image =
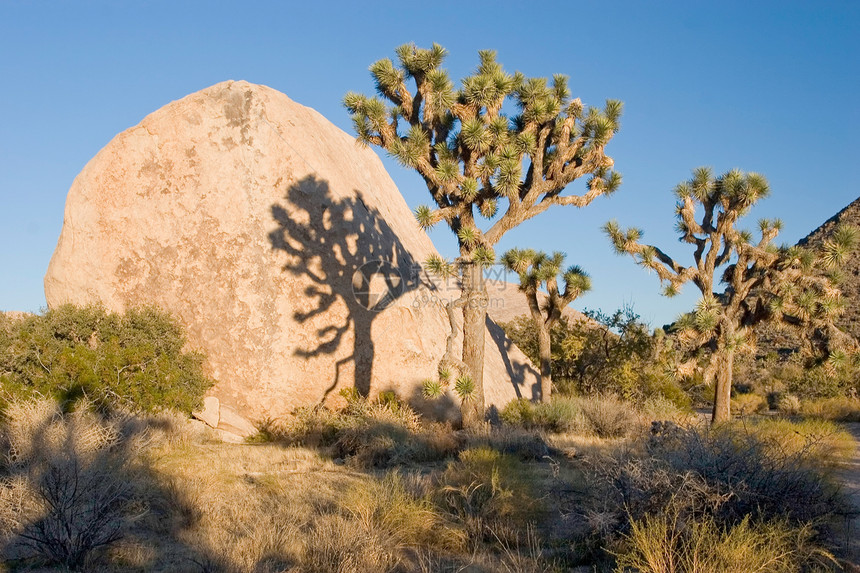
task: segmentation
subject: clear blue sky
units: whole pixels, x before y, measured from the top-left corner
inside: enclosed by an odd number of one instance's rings
[[[719,172],[735,167],[767,175],[774,193],[751,214],[749,228],[762,216],[783,218],[783,241],[793,243],[860,195],[857,181],[860,146],[860,2],[725,1],[717,2],[412,2],[72,2],[0,1],[0,197],[0,270],[0,310],[37,310],[44,305],[42,279],[60,232],[66,192],[85,163],[114,136],[168,102],[228,78],[268,85],[317,110],[348,132],[351,124],[339,101],[347,90],[373,92],[367,66],[403,43],[440,43],[451,52],[446,66],[457,79],[476,66],[478,49],[495,49],[506,68],[534,76],[568,73],[573,93],[589,105],[614,97],[626,102],[622,129],[608,148],[625,180],[620,192],[583,210],[558,208],[508,234],[498,251],[514,246],[567,251],[569,261],[590,271],[595,289],[574,306],[611,310],[627,302],[655,326],[670,321],[697,298],[691,288],[674,301],[660,297],[657,279],[612,252],[598,228],[610,218],[645,229],[646,238],[680,257],[689,256],[674,234],[672,187],[697,166],[709,165]],[[415,175],[386,159],[386,165],[411,207],[427,201],[425,188]],[[431,236],[441,252],[452,255],[455,244],[446,230],[436,230]]]

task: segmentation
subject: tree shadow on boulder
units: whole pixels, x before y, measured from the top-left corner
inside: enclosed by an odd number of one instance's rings
[[[421,284],[419,266],[377,209],[370,207],[364,202],[361,191],[355,190],[355,197],[335,198],[325,180],[310,174],[289,187],[283,204],[272,204],[271,213],[278,226],[269,235],[272,248],[289,255],[283,270],[308,282],[303,294],[316,303],[309,308],[295,307],[293,318],[301,324],[313,319],[322,325],[316,330],[320,341],[315,347],[295,349],[295,355],[306,358],[338,354],[340,348],[352,338],[352,352],[336,361],[334,379],[325,392],[324,398],[341,383],[341,372],[351,361],[354,368],[354,388],[363,396],[369,396],[376,350],[371,326],[376,317],[398,299]],[[346,315],[341,320],[338,308],[342,303]]]

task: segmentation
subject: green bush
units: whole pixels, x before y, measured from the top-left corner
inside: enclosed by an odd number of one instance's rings
[[[848,354],[837,352],[822,362],[822,358],[798,352],[784,358],[772,352],[763,357],[738,357],[735,372],[736,387],[747,386],[747,391],[772,396],[770,407],[775,407],[779,396],[787,393],[795,396],[803,401],[856,397],[860,391],[860,353]]]
[[[189,412],[200,405],[203,394],[214,382],[203,373],[203,357],[200,353],[183,351],[186,342],[183,330],[168,314],[151,307],[132,309],[123,314],[109,312],[98,306],[79,307],[66,305],[18,320],[0,314],[0,377],[3,387],[0,403],[37,396],[50,397],[67,404],[83,397],[101,407],[120,407],[137,411],[152,411],[165,408]]]
[[[675,358],[671,339],[659,328],[652,334],[629,305],[609,315],[598,311],[586,311],[587,319],[579,321],[569,321],[563,318],[554,325],[551,331],[551,349],[553,381],[558,392],[563,395],[605,393],[612,393],[632,402],[641,403],[650,397],[662,397],[674,402],[680,409],[688,409],[691,404],[691,397],[680,385],[673,374]],[[534,363],[538,364],[538,341],[537,332],[530,317],[522,316],[502,326],[507,334],[526,354]]]

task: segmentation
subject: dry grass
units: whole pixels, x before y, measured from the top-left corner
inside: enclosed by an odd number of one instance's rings
[[[802,458],[807,463],[821,469],[830,469],[842,466],[853,455],[856,445],[850,433],[836,423],[823,419],[814,419],[793,420],[782,418],[765,418],[733,423],[741,434],[753,437],[763,446],[763,452],[769,457],[777,459]]]
[[[257,441],[323,448],[335,458],[341,458],[355,468],[383,468],[415,463],[438,461],[454,455],[460,446],[450,426],[445,424],[425,422],[408,406],[385,394],[380,395],[385,399],[373,401],[346,392],[347,406],[341,410],[334,411],[322,406],[311,408],[300,408],[290,417],[269,421],[263,425]]]
[[[620,438],[606,439],[591,435],[566,434],[555,434],[548,436],[548,442],[554,448],[564,453],[566,457],[573,458],[573,457],[584,458],[600,457],[612,455],[620,449],[628,447],[629,442],[629,438]]]
[[[801,401],[798,413],[804,416],[843,422],[860,422],[860,398],[843,397],[824,398],[815,400]]]
[[[737,394],[731,398],[731,410],[734,415],[743,417],[762,412],[768,409],[768,404],[766,398],[757,394],[751,393],[745,394]]]
[[[594,396],[555,397],[550,403],[534,403],[525,399],[516,400],[507,405],[500,414],[505,424],[530,430],[539,430],[554,433],[567,433],[583,435],[594,435],[603,438],[613,438],[629,436],[642,424],[641,413],[629,403],[611,395],[592,395]],[[667,401],[652,400],[649,404],[650,411],[645,416],[653,414],[666,415],[660,419],[674,419],[678,414],[677,408]],[[671,407],[672,415],[667,413]]]
[[[390,405],[358,405],[346,419],[321,410],[305,421],[304,437],[326,437],[331,441],[315,449],[275,442],[237,444],[221,443],[198,425],[169,416],[142,418],[123,416],[104,417],[84,410],[64,414],[47,402],[14,404],[0,424],[3,459],[0,493],[0,548],[16,568],[64,562],[46,550],[10,555],[15,539],[45,517],[45,507],[37,495],[47,461],[73,451],[82,468],[103,480],[96,493],[113,495],[117,503],[94,496],[97,505],[111,509],[107,523],[117,524],[115,536],[69,566],[108,572],[329,572],[472,571],[549,572],[581,563],[584,553],[575,547],[589,534],[569,516],[582,513],[590,491],[581,457],[649,456],[649,447],[637,434],[624,438],[555,434],[550,437],[520,428],[483,426],[468,432],[411,422],[410,413],[393,411]],[[372,435],[378,425],[391,435],[390,425],[407,429],[406,439],[395,441],[395,449],[407,447],[410,437],[431,431],[439,441],[451,444],[447,459],[380,470],[361,460],[359,435]],[[747,430],[791,460],[796,453],[839,451],[838,435],[827,425],[785,426],[761,424]],[[642,490],[659,503],[650,488],[661,475],[671,492],[677,484],[672,465],[695,445],[719,461],[728,454],[686,433],[689,443],[669,438],[660,464],[641,465]],[[352,458],[335,457],[346,436],[356,444]],[[821,443],[819,450],[807,446],[814,435]],[[794,431],[798,441],[785,437]]]
[[[11,404],[6,410],[0,435],[4,457],[0,473],[0,525],[3,553],[7,558],[55,564],[74,569],[83,567],[95,552],[120,540],[133,518],[133,488],[127,478],[129,471],[128,454],[122,446],[132,441],[127,436],[124,441],[121,423],[103,419],[84,408],[65,416],[55,403],[43,399]]]
[[[645,573],[792,573],[809,567],[834,565],[836,561],[831,555],[813,544],[814,530],[810,527],[795,528],[784,521],[759,522],[755,523],[746,518],[733,527],[722,528],[709,516],[686,523],[675,513],[648,514],[640,520],[634,520],[618,554],[617,573],[632,571]]]
[[[49,403],[14,404],[1,426],[4,461],[0,491],[0,546],[18,568],[63,563],[74,569],[133,572],[199,571],[276,573],[281,571],[353,573],[420,570],[427,563],[446,563],[455,570],[468,566],[474,571],[542,571],[545,564],[528,546],[540,543],[517,539],[527,525],[518,518],[539,505],[538,492],[522,478],[529,472],[519,457],[498,453],[502,479],[493,483],[493,463],[467,475],[463,459],[450,465],[428,464],[409,471],[368,472],[330,456],[331,451],[273,443],[239,444],[219,443],[198,426],[172,418],[104,417],[82,410],[66,415]],[[81,461],[108,453],[116,463],[101,466],[100,484],[91,489],[103,495],[115,492],[110,484],[123,484],[121,504],[102,503],[95,497],[93,506],[111,509],[109,524],[118,524],[105,541],[89,549],[80,559],[66,560],[38,547],[26,555],[8,553],[12,541],[41,521],[44,508],[38,504],[38,482],[31,479],[48,452],[61,448],[74,451]],[[470,480],[460,485],[494,489],[498,497],[514,501],[496,504],[480,531],[471,530],[444,501],[446,489],[457,476]],[[489,428],[470,436],[449,431],[445,438],[460,447],[473,443],[521,444],[520,437],[494,436]]]

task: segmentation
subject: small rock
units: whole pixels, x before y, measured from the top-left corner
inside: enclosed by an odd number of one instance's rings
[[[257,427],[252,423],[237,413],[230,407],[221,405],[220,410],[220,417],[217,428],[220,430],[234,434],[243,439],[254,435],[258,433]]]
[[[235,444],[240,444],[245,442],[244,438],[232,432],[220,429],[216,429],[215,432],[217,437],[221,442]]]
[[[193,417],[205,423],[210,427],[217,428],[220,422],[220,402],[218,398],[213,396],[206,396],[203,401],[203,408],[199,411],[192,412]]]

